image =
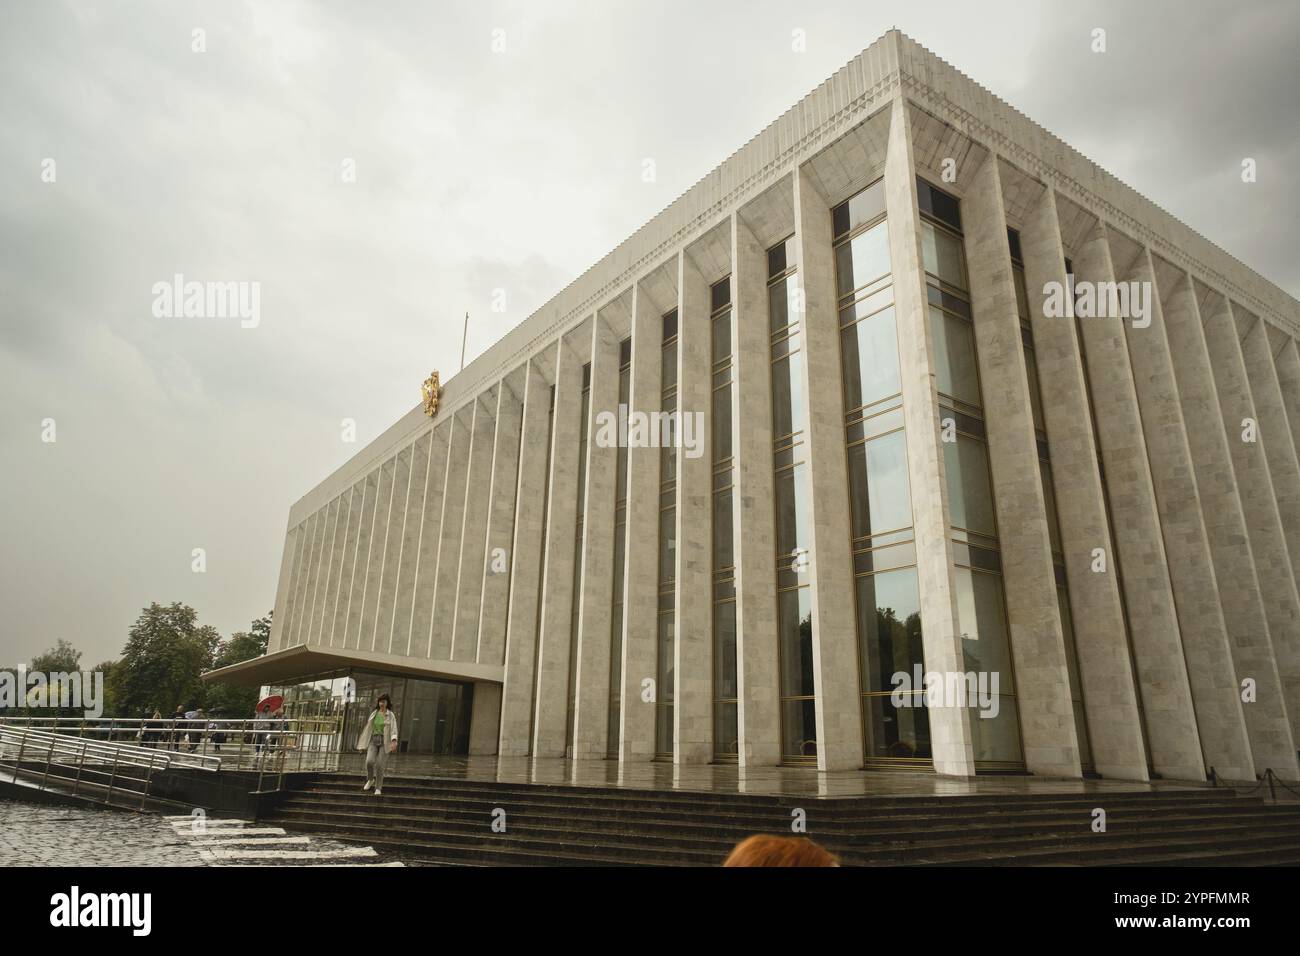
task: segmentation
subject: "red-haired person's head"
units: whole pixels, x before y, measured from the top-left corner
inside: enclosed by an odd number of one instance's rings
[[[805,837],[760,834],[746,838],[736,845],[723,864],[724,867],[839,867],[839,860],[824,848]]]

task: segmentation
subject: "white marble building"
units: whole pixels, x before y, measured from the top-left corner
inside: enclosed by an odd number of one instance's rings
[[[362,694],[405,680],[405,719],[437,722],[412,749],[676,763],[813,764],[822,769],[913,767],[966,776],[984,768],[1124,779],[1252,779],[1267,768],[1295,779],[1300,728],[1300,356],[1300,303],[905,36],[891,31],[800,101],[446,384],[433,420],[418,405],[290,509],[268,656],[213,675],[272,686],[357,674]],[[700,443],[664,449],[606,439],[619,408],[697,416]],[[986,693],[977,700],[903,694],[923,675],[969,674]],[[1109,299],[1107,283],[1135,283],[1125,315],[1084,315]]]

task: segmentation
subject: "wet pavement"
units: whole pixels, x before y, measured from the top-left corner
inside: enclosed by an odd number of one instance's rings
[[[36,865],[49,866],[197,866],[205,864],[198,853],[161,817],[111,810],[99,810],[7,801],[0,801],[0,866]]]
[[[400,857],[362,845],[287,833],[282,829],[240,820],[212,819],[196,821],[191,817],[171,817],[114,810],[67,807],[0,800],[0,866],[284,866],[359,865],[402,866]]]
[[[1183,781],[1136,782],[1119,780],[1059,779],[1025,775],[994,775],[963,779],[919,771],[890,772],[858,770],[824,772],[812,767],[785,766],[746,768],[724,763],[683,765],[656,761],[578,760],[552,758],[477,756],[441,756],[401,753],[388,758],[387,776],[503,783],[834,798],[851,797],[927,798],[942,796],[994,795],[1007,796],[1051,794],[1061,795],[1202,788],[1206,785]],[[364,757],[347,753],[338,757],[332,771],[361,774]]]

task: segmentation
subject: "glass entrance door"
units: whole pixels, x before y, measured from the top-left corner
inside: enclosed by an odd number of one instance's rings
[[[344,736],[348,746],[355,744],[362,723],[367,718],[381,693],[389,695],[398,724],[400,752],[435,754],[467,754],[472,694],[472,685],[429,679],[408,678],[355,671],[356,701],[348,706]]]

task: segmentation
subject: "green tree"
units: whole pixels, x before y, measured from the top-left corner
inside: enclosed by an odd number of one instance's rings
[[[165,607],[155,602],[145,609],[130,630],[128,640],[115,670],[121,672],[117,681],[118,705],[126,715],[134,716],[157,709],[165,717],[171,715],[177,706],[187,709],[204,704],[205,689],[200,674],[211,668],[221,637],[213,627],[197,624],[197,611],[176,601]]]
[[[35,657],[29,665],[29,671],[39,671],[47,674],[54,673],[71,673],[79,670],[82,653],[74,648],[70,642],[64,639],[59,639],[54,647]]]
[[[221,644],[213,660],[213,668],[220,668],[262,656],[267,650],[269,641],[271,614],[253,621],[248,632],[237,632]],[[259,688],[242,686],[226,682],[213,682],[208,686],[207,699],[209,713],[235,718],[244,718],[251,715],[258,699]]]
[[[105,661],[95,666],[92,672],[102,672],[104,676],[103,695],[103,716],[133,718],[141,715],[123,712],[120,698],[121,692],[120,681],[122,672],[118,661]]]
[[[40,672],[48,678],[52,675],[72,675],[80,671],[81,651],[76,650],[70,642],[62,638],[57,641],[55,646],[34,657],[28,666],[28,674]],[[83,711],[79,708],[55,706],[60,702],[60,695],[70,690],[65,685],[59,688],[47,687],[34,687],[26,695],[27,707],[23,710],[27,715],[42,717],[66,717],[80,715]]]
[[[260,647],[259,656],[266,653],[268,647],[274,610],[270,610],[264,617],[254,620],[250,626],[250,633],[260,641]]]

